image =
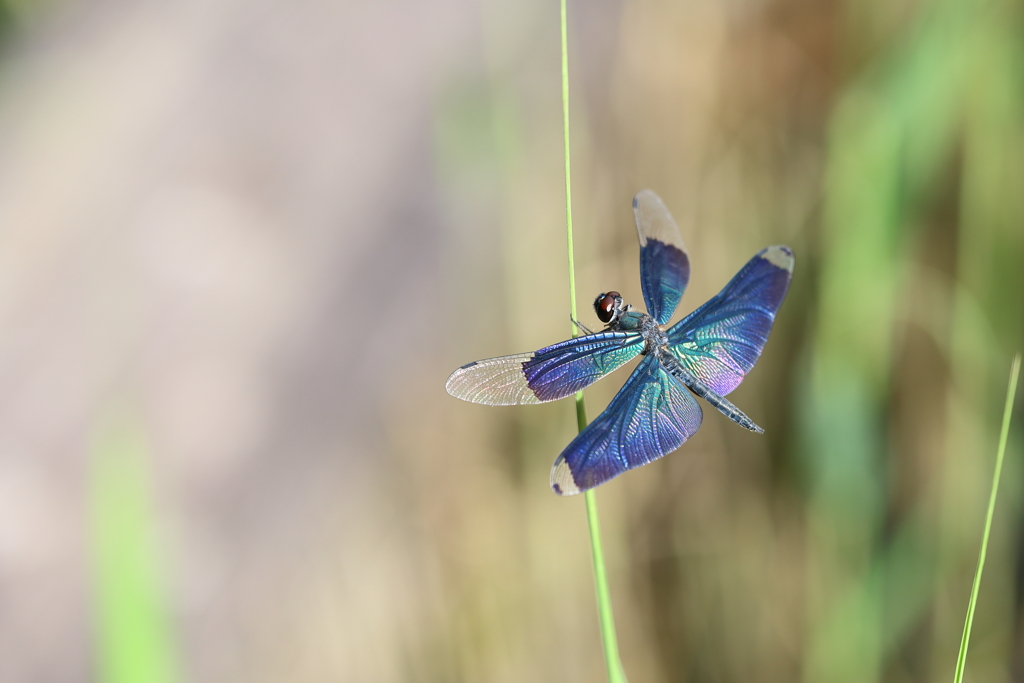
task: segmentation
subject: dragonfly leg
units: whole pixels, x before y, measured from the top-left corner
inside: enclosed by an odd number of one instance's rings
[[[570,315],[570,319],[575,326],[586,335],[591,335],[595,333],[578,321]]]

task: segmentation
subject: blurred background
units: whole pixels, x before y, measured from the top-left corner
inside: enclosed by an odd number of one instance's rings
[[[535,349],[568,337],[557,3],[492,0],[346,2],[251,0],[3,0],[0,36],[0,680],[13,682],[602,681],[603,671],[583,500],[552,495],[547,472],[575,431],[572,401],[500,410],[456,401],[443,391],[449,371],[474,359]],[[949,681],[952,677],[983,525],[1010,359],[1024,342],[1024,5],[1002,0],[572,0],[569,4],[574,220],[582,322],[595,326],[590,297],[613,288],[641,304],[630,197],[649,186],[672,210],[689,248],[694,274],[676,319],[712,296],[762,246],[785,242],[797,253],[793,283],[761,362],[730,398],[767,431],[754,436],[706,407],[703,429],[679,451],[597,490],[621,649],[630,681]],[[1024,401],[1018,402],[968,660],[967,681],[1024,681]],[[586,392],[593,418],[627,377],[623,369]]]

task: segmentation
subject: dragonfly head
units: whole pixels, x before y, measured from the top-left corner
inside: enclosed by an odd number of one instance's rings
[[[598,295],[594,302],[594,308],[597,316],[601,322],[610,325],[615,325],[624,313],[628,310],[628,306],[623,307],[623,300],[620,294],[614,291],[610,291]]]

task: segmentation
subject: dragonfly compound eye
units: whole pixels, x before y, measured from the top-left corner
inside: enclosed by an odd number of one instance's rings
[[[610,292],[601,294],[595,299],[594,306],[597,316],[601,322],[606,323],[610,322],[614,314],[618,302],[621,298],[618,292]]]

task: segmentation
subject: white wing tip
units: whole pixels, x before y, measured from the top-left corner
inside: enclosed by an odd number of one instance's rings
[[[664,242],[679,247],[685,254],[685,249],[677,226],[668,209],[661,198],[653,191],[649,189],[642,189],[634,196],[632,205],[641,248],[646,246],[649,238]]]
[[[794,258],[792,250],[788,247],[784,245],[777,245],[768,247],[760,252],[759,256],[780,268],[792,273],[794,265]]]
[[[447,378],[445,386],[446,390],[451,396],[465,400],[464,391],[461,392],[458,381],[464,370],[476,364],[474,361],[457,369]]]
[[[636,193],[633,199],[633,208],[637,209],[641,200],[651,200],[659,203],[663,203],[659,196],[652,190],[645,188]]]
[[[563,496],[580,494],[580,490],[575,482],[571,472],[567,463],[561,456],[555,462],[551,471],[550,482],[551,486],[555,493]]]
[[[535,355],[528,353],[474,361],[458,368],[448,378],[445,386],[448,393],[454,397],[470,402],[486,405],[514,405],[533,404],[542,402],[530,387],[523,373],[522,363]]]

